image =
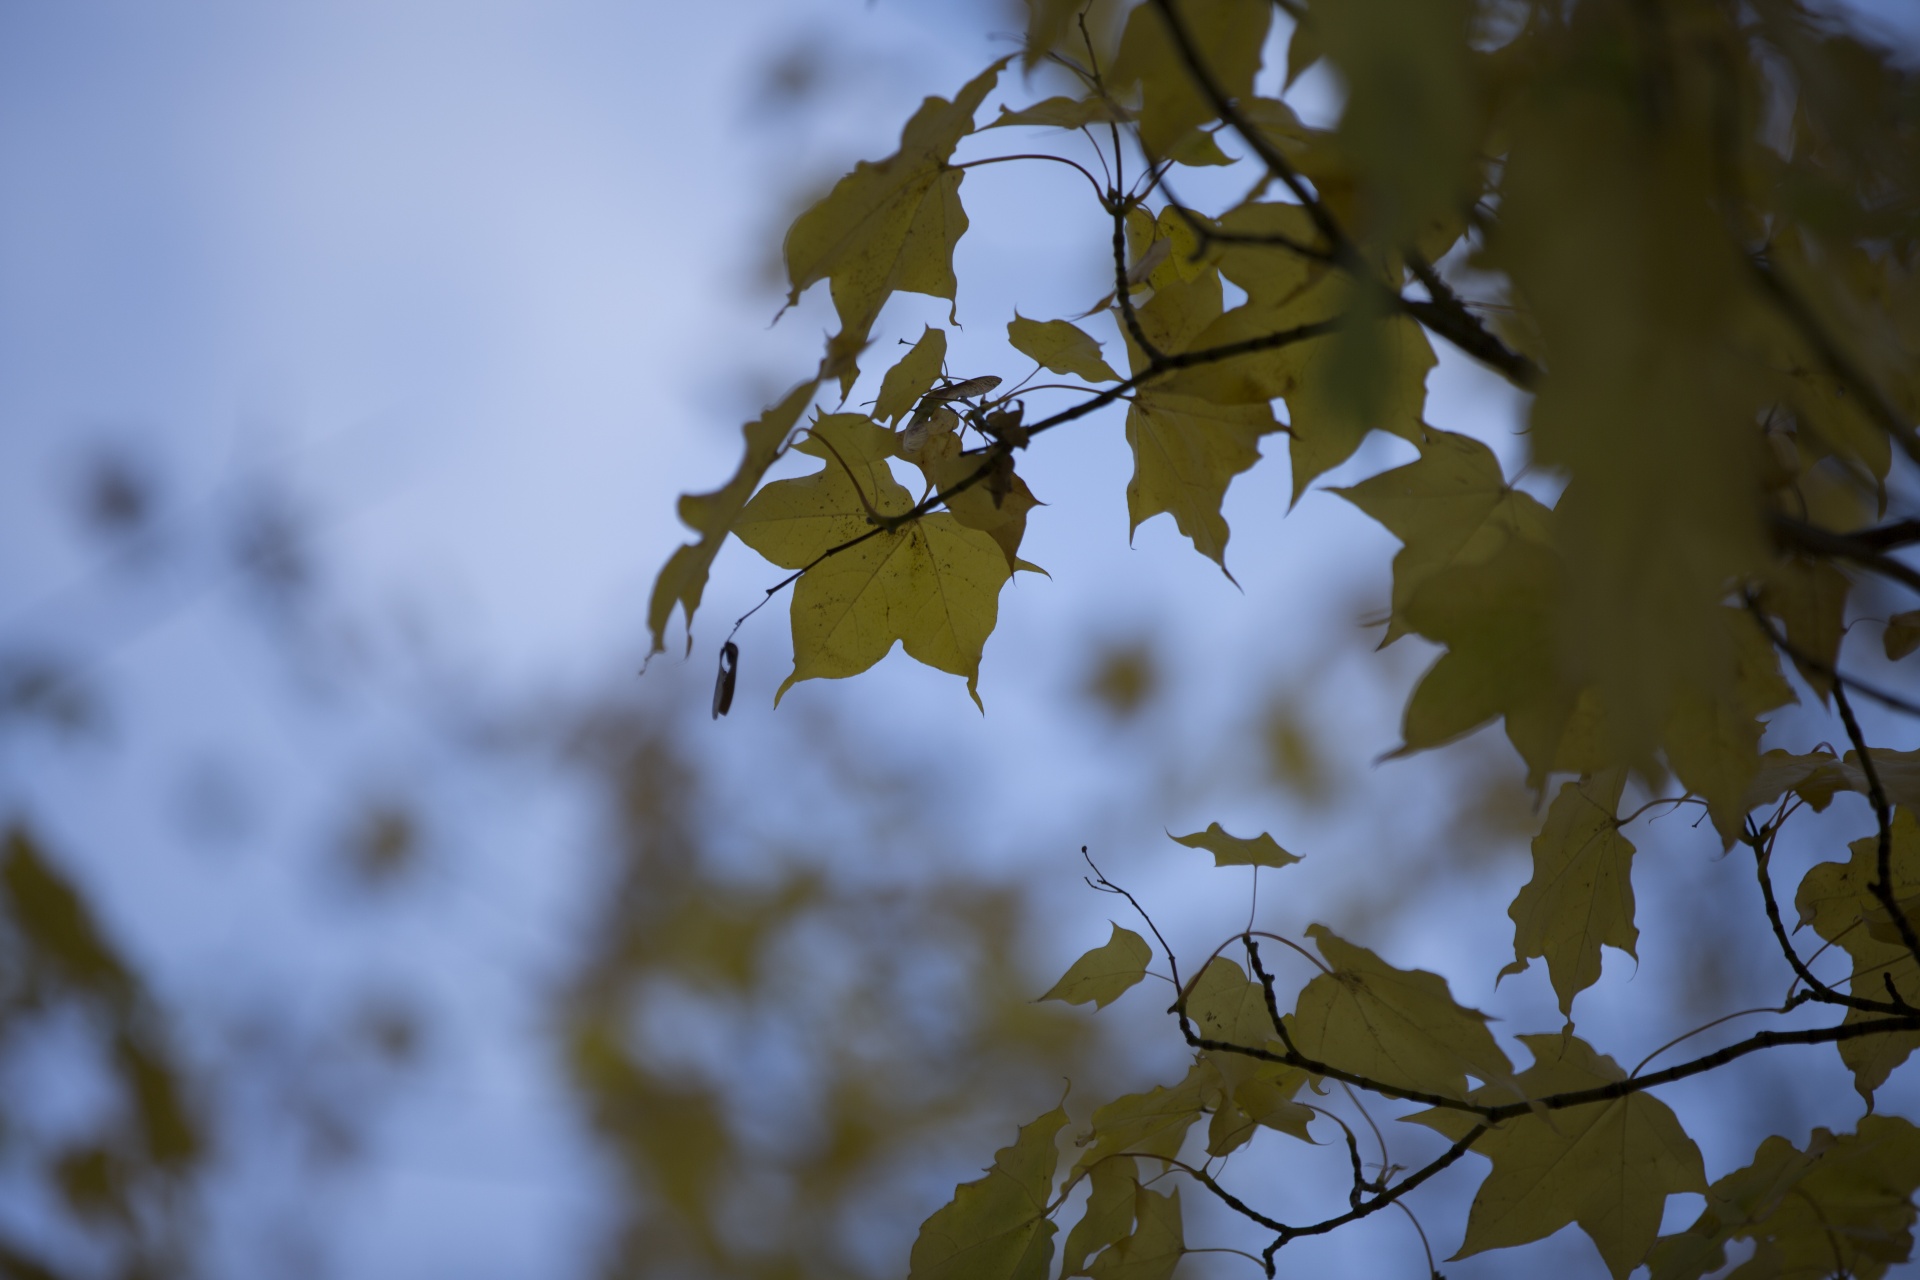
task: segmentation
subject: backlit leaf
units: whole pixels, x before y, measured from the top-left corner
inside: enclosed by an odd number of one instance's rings
[[[1195,1063],[1181,1083],[1172,1087],[1156,1086],[1147,1092],[1126,1095],[1095,1110],[1090,1131],[1078,1141],[1086,1148],[1073,1169],[1077,1176],[1107,1157],[1124,1153],[1166,1158],[1177,1156],[1190,1127],[1205,1113],[1215,1073],[1204,1063]]]
[[[1099,343],[1070,322],[1063,320],[1040,322],[1026,319],[1017,315],[1008,325],[1009,343],[1047,369],[1093,382],[1116,381],[1119,377],[1104,360]]]
[[[1190,848],[1204,849],[1214,854],[1217,866],[1242,865],[1264,866],[1278,868],[1299,861],[1299,857],[1284,850],[1266,832],[1251,838],[1235,837],[1228,833],[1216,821],[1204,831],[1184,836],[1171,836],[1175,842]]]
[[[1509,1080],[1513,1068],[1488,1029],[1486,1015],[1455,1004],[1442,977],[1422,970],[1400,970],[1386,964],[1370,951],[1344,941],[1320,924],[1306,930],[1333,971],[1313,978],[1301,993],[1289,1022],[1295,1046],[1308,1057],[1387,1084],[1434,1094],[1465,1098],[1468,1075],[1489,1085]]]
[[[1627,774],[1616,769],[1604,775],[1564,784],[1549,810],[1544,828],[1532,843],[1533,877],[1515,899],[1508,913],[1515,922],[1515,961],[1502,970],[1502,976],[1523,971],[1532,957],[1545,957],[1562,1013],[1570,1017],[1574,995],[1600,980],[1602,944],[1633,954],[1638,932],[1633,922],[1634,904],[1629,872],[1635,848],[1620,832],[1615,816]]]
[[[1135,1224],[1135,1198],[1138,1181],[1138,1163],[1130,1157],[1118,1156],[1098,1162],[1091,1168],[1089,1197],[1082,1217],[1069,1232],[1062,1253],[1062,1277],[1085,1274],[1086,1260],[1097,1251],[1131,1234]]]
[[[1068,1120],[1063,1108],[1056,1108],[1020,1129],[1015,1144],[1000,1150],[984,1178],[957,1186],[953,1201],[932,1215],[922,1226],[910,1256],[910,1280],[1047,1280],[1057,1228],[1046,1215],[1058,1156],[1054,1138]]]
[[[1135,1227],[1132,1233],[1118,1241],[1094,1259],[1087,1273],[1096,1280],[1169,1280],[1185,1251],[1182,1214],[1178,1189],[1162,1194],[1141,1186],[1135,1190]]]
[[[947,339],[945,331],[927,325],[922,336],[885,375],[872,416],[894,425],[915,407],[940,378],[946,355]]]
[[[1151,948],[1140,935],[1115,924],[1108,942],[1080,957],[1054,986],[1041,996],[1041,1000],[1060,1000],[1070,1004],[1095,1003],[1096,1008],[1103,1008],[1145,978],[1152,955]]]
[[[1454,1258],[1530,1243],[1575,1222],[1592,1239],[1614,1280],[1623,1280],[1643,1261],[1655,1239],[1668,1195],[1707,1190],[1700,1153],[1665,1103],[1643,1092],[1608,1101],[1510,1119],[1480,1138],[1471,1151],[1491,1159],[1493,1167],[1474,1198],[1463,1243]],[[1517,1080],[1529,1098],[1601,1086],[1627,1078],[1622,1068],[1570,1033],[1520,1036],[1536,1060]],[[1476,1118],[1466,1113],[1436,1109],[1405,1117],[1458,1139],[1474,1126]],[[1476,1090],[1475,1100],[1500,1102],[1496,1089]]]

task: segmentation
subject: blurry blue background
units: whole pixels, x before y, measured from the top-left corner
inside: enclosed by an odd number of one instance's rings
[[[1057,434],[1022,467],[1041,499],[1024,554],[1049,569],[1006,590],[974,710],[959,681],[893,657],[858,681],[806,683],[770,709],[788,660],[783,601],[745,627],[739,698],[723,723],[704,711],[718,639],[779,575],[736,545],[719,562],[687,661],[674,648],[638,680],[650,577],[681,538],[672,499],[731,472],[740,423],[813,366],[832,314],[820,289],[768,328],[785,292],[776,251],[787,219],[857,159],[885,156],[920,96],[951,91],[1013,44],[1022,15],[992,6],[753,0],[724,10],[607,3],[96,3],[0,6],[0,825],[23,824],[149,989],[206,1138],[186,1192],[113,1215],[47,1173],[118,1105],[87,1014],[23,1013],[0,1043],[0,1241],[69,1275],[107,1274],[172,1230],[186,1272],[377,1277],[900,1273],[916,1224],[1073,1078],[1086,1093],[1173,1078],[1183,1055],[1147,991],[1092,1020],[1021,1004],[1106,933],[1111,904],[1080,885],[1082,844],[1197,958],[1248,918],[1249,882],[1167,842],[1165,830],[1267,830],[1307,860],[1260,885],[1262,925],[1294,933],[1321,919],[1531,1032],[1560,1025],[1542,970],[1491,986],[1511,947],[1501,904],[1523,880],[1534,809],[1506,743],[1488,732],[1441,756],[1385,764],[1421,642],[1371,654],[1394,541],[1334,496],[1313,492],[1288,516],[1284,449],[1230,491],[1232,585],[1159,519],[1128,541],[1119,415]],[[1678,817],[1641,836],[1642,953],[1581,999],[1581,1031],[1626,1063],[1717,1013],[1780,998],[1757,911],[1696,909],[1752,886]],[[955,371],[1022,376],[1004,322],[1078,314],[1106,292],[1102,217],[1069,169],[999,165],[968,173]],[[1670,1090],[1718,1174],[1743,1163],[1760,1134],[1850,1123],[1858,1105],[1837,1063],[1808,1055]],[[1517,403],[1493,378],[1443,352],[1428,417],[1523,462]],[[1397,1222],[1292,1247],[1299,1266],[1421,1273],[1419,1239]],[[1251,1169],[1273,1205],[1308,1213],[1342,1153],[1297,1147]],[[894,338],[945,320],[945,303],[899,295],[854,400],[870,398]],[[1417,1197],[1437,1250],[1452,1251],[1473,1176]],[[1403,446],[1376,438],[1333,485],[1392,463]],[[1337,111],[1337,87],[1312,75],[1295,94],[1307,114]],[[1448,1266],[1449,1275],[1527,1274],[1499,1255]],[[1194,199],[1246,185],[1236,172],[1187,178]],[[1585,1239],[1563,1233],[1543,1257],[1594,1263]],[[966,154],[1029,149],[1030,137],[985,135]],[[1431,1135],[1389,1133],[1397,1161],[1413,1163]],[[1825,829],[1854,836],[1862,814],[1840,801]],[[861,1121],[915,1113],[925,1132]]]

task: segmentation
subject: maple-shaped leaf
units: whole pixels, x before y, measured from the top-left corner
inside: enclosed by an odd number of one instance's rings
[[[1302,991],[1288,1023],[1296,1049],[1310,1058],[1381,1083],[1438,1095],[1465,1098],[1468,1075],[1489,1085],[1510,1081],[1512,1066],[1488,1029],[1486,1015],[1454,1003],[1443,978],[1428,971],[1394,969],[1368,950],[1346,942],[1318,923],[1306,930],[1333,970],[1312,979]]]
[[[1502,977],[1524,970],[1532,957],[1545,957],[1562,1013],[1570,1017],[1574,995],[1598,982],[1602,970],[1600,948],[1604,943],[1633,955],[1637,939],[1630,871],[1635,846],[1620,834],[1616,813],[1627,775],[1623,768],[1563,785],[1549,810],[1545,824],[1532,843],[1533,877],[1514,900],[1508,912],[1515,923],[1515,961],[1500,972]]]
[[[1683,785],[1706,801],[1711,819],[1727,847],[1737,838],[1747,812],[1746,797],[1760,766],[1759,742],[1765,727],[1763,714],[1795,699],[1782,673],[1778,654],[1751,616],[1741,609],[1719,608],[1709,614],[1699,636],[1702,644],[1712,644],[1718,653],[1718,680],[1696,683],[1675,693],[1663,743],[1669,763]]]
[[[1093,1165],[1089,1179],[1089,1196],[1081,1218],[1068,1233],[1062,1252],[1062,1278],[1085,1274],[1086,1261],[1093,1254],[1132,1233],[1135,1223],[1135,1193],[1138,1186],[1138,1162],[1129,1157],[1115,1156]]]
[[[1270,1128],[1312,1143],[1308,1128],[1315,1112],[1292,1100],[1309,1075],[1300,1069],[1225,1050],[1202,1050],[1203,1059],[1218,1073],[1220,1093],[1209,1130],[1208,1154],[1222,1157],[1251,1139],[1257,1127]],[[1195,980],[1188,994],[1186,1009],[1202,1037],[1227,1044],[1278,1053],[1283,1047],[1276,1037],[1263,988],[1232,961],[1216,956]]]
[[[1283,849],[1266,832],[1251,838],[1236,837],[1228,833],[1216,821],[1204,831],[1183,836],[1170,836],[1176,843],[1191,848],[1203,849],[1215,854],[1216,866],[1247,865],[1278,868],[1300,861],[1299,857]]]
[[[947,337],[944,331],[927,325],[922,336],[885,375],[872,415],[893,424],[913,409],[939,379],[946,358]]]
[[[1040,322],[1020,317],[1016,311],[1015,319],[1008,324],[1009,343],[1045,368],[1092,382],[1117,381],[1119,377],[1104,360],[1099,342],[1071,323],[1063,320]]]
[[[1555,603],[1561,588],[1561,562],[1550,549],[1523,539],[1507,542],[1484,563],[1454,566],[1434,573],[1412,592],[1401,613],[1409,630],[1447,647],[1414,689],[1403,714],[1404,751],[1430,748],[1450,741],[1501,715],[1506,718],[1508,735],[1529,767],[1529,785],[1539,786],[1559,764],[1559,750],[1577,701],[1559,666]]]
[[[985,450],[962,453],[957,433],[936,430],[913,458],[934,491],[944,493],[972,477],[981,467],[992,462],[992,471],[985,477],[946,498],[947,509],[961,526],[987,534],[1000,548],[1010,571],[1037,568],[1018,558],[1029,512],[1041,504],[1014,469],[1011,454],[1002,454],[997,461],[989,459]]]
[[[1825,810],[1835,792],[1847,789],[1850,783],[1839,760],[1828,751],[1795,754],[1776,748],[1761,755],[1759,768],[1749,786],[1745,802],[1747,810],[1772,805],[1790,790],[1817,812]]]
[[[790,282],[789,305],[814,283],[828,278],[843,335],[865,335],[892,291],[902,290],[955,300],[952,251],[968,224],[957,196],[964,174],[947,163],[959,141],[973,131],[973,117],[1010,58],[1001,58],[964,87],[953,102],[929,96],[904,128],[899,151],[884,161],[859,163],[827,196],[799,216],[786,235],[784,254]]]
[[[1154,158],[1167,157],[1190,133],[1219,114],[1195,82],[1157,5],[1140,5],[1129,15],[1118,53],[1107,78],[1116,90],[1125,91],[1138,83],[1144,96],[1138,117],[1140,142]],[[1262,0],[1212,0],[1202,5],[1187,4],[1181,11],[1182,23],[1192,39],[1200,59],[1229,98],[1250,98],[1273,8]]]
[[[981,650],[995,623],[998,592],[1010,576],[1009,565],[991,536],[965,528],[950,514],[932,514],[890,531],[876,527],[868,511],[897,516],[913,507],[911,496],[893,477],[886,460],[895,449],[896,435],[859,414],[821,416],[794,448],[824,460],[821,471],[768,485],[755,495],[734,526],[738,537],[782,568],[805,570],[795,587],[791,611],[795,668],[776,694],[776,702],[799,679],[852,676],[872,666],[898,642],[919,662],[964,677],[975,700]]]
[[[1285,393],[1289,413],[1293,500],[1297,502],[1314,479],[1351,458],[1369,432],[1377,429],[1415,440],[1421,435],[1426,396],[1426,375],[1437,361],[1423,327],[1407,317],[1369,318],[1362,308],[1355,322],[1325,337],[1299,344],[1297,385]]]
[[[1810,925],[1821,938],[1842,947],[1853,961],[1848,990],[1867,999],[1887,999],[1889,982],[1908,1003],[1920,1003],[1920,971],[1898,935],[1897,927],[1870,887],[1877,878],[1878,838],[1872,835],[1850,843],[1850,861],[1819,863],[1807,872],[1795,896],[1801,926]],[[1920,1043],[1920,1033],[1899,1032],[1858,1037],[1838,1044],[1841,1059],[1853,1071],[1856,1090],[1872,1105],[1874,1092]],[[1920,929],[1920,826],[1911,810],[1900,808],[1893,816],[1890,868],[1893,898]],[[1844,1021],[1852,1023],[1884,1016],[1850,1009]]]
[[[664,651],[664,635],[675,604],[680,606],[689,629],[688,644],[691,648],[690,624],[701,600],[714,557],[770,466],[780,455],[785,439],[807,407],[818,384],[817,380],[801,383],[755,421],[744,425],[745,454],[735,474],[722,488],[711,493],[681,496],[678,509],[681,520],[701,535],[700,541],[677,548],[657,577],[650,600],[648,616],[653,654]]]
[[[1091,124],[1127,121],[1126,113],[1108,99],[1097,95],[1077,99],[1061,96],[1051,97],[1016,111],[1002,106],[999,115],[984,128],[1027,126],[1076,130]]]
[[[1530,1243],[1575,1222],[1593,1240],[1614,1280],[1623,1280],[1644,1260],[1657,1234],[1668,1195],[1706,1191],[1701,1154],[1667,1105],[1643,1091],[1607,1101],[1511,1118],[1479,1138],[1471,1151],[1491,1159],[1493,1167],[1475,1196],[1462,1246],[1453,1258]],[[1519,1036],[1535,1060],[1516,1082],[1529,1098],[1602,1086],[1627,1078],[1620,1066],[1570,1033]],[[1478,1123],[1471,1113],[1435,1109],[1404,1117],[1459,1140]],[[1498,1089],[1475,1090],[1474,1101],[1501,1103]]]
[[[1056,999],[1071,1004],[1095,1003],[1096,1008],[1103,1008],[1143,980],[1152,957],[1151,947],[1135,932],[1113,924],[1109,941],[1085,954],[1075,961],[1062,978],[1039,999],[1046,1000]]]
[[[1064,1109],[1057,1107],[1019,1130],[1015,1143],[997,1152],[994,1164],[981,1179],[957,1186],[954,1200],[924,1221],[910,1255],[910,1280],[1047,1280],[1056,1228],[1047,1215],[1058,1156],[1055,1137],[1068,1120]]]
[[[1421,456],[1417,461],[1382,473],[1354,486],[1332,490],[1371,516],[1404,544],[1393,560],[1392,609],[1382,647],[1408,631],[1402,613],[1415,592],[1435,574],[1450,567],[1483,563],[1514,538],[1545,545],[1550,540],[1549,510],[1535,498],[1509,486],[1492,451],[1480,441],[1457,433],[1430,431],[1420,440]]]
[[[1287,242],[1319,251],[1324,250],[1318,229],[1305,207],[1294,203],[1247,202],[1224,213],[1216,221],[1217,230],[1228,237],[1262,237],[1265,243],[1225,239],[1219,242],[1219,268],[1223,276],[1245,292],[1250,305],[1270,312],[1299,302],[1309,288],[1324,280],[1332,269],[1326,262],[1286,249]]]
[[[1215,1073],[1204,1063],[1195,1063],[1181,1083],[1174,1086],[1156,1086],[1149,1091],[1123,1096],[1095,1110],[1089,1132],[1077,1141],[1086,1148],[1074,1167],[1075,1177],[1109,1157],[1125,1153],[1165,1158],[1176,1157],[1190,1128],[1205,1112],[1212,1094],[1217,1092]]]
[[[1791,650],[1800,655],[1793,658],[1800,677],[1825,700],[1830,684],[1829,674],[1837,664],[1843,635],[1847,599],[1852,583],[1845,573],[1828,561],[1794,557],[1778,561],[1770,567],[1757,598],[1760,607],[1780,621]]]
[[[1163,1195],[1140,1185],[1135,1191],[1134,1213],[1136,1224],[1132,1232],[1112,1245],[1095,1258],[1086,1273],[1095,1280],[1169,1280],[1185,1251],[1182,1214],[1178,1188]]]
[[[1707,1192],[1708,1207],[1687,1231],[1660,1238],[1647,1258],[1652,1280],[1695,1280],[1724,1266],[1728,1242],[1755,1240],[1755,1253],[1734,1275],[1784,1280],[1814,1280],[1838,1274],[1861,1280],[1879,1280],[1891,1266],[1909,1261],[1913,1249],[1914,1193],[1920,1186],[1920,1130],[1902,1118],[1871,1115],[1862,1118],[1857,1133],[1838,1135],[1816,1127],[1804,1152],[1779,1135],[1765,1138],[1749,1165],[1716,1181]]]
[[[1130,532],[1155,514],[1170,513],[1198,552],[1214,560],[1226,572],[1224,556],[1230,530],[1220,510],[1231,478],[1251,468],[1260,459],[1259,438],[1280,429],[1267,405],[1223,405],[1187,396],[1144,389],[1136,394],[1126,417],[1126,438],[1134,453],[1135,469],[1127,488]]]

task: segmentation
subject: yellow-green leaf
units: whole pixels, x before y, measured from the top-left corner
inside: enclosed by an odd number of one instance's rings
[[[1221,1093],[1209,1131],[1209,1155],[1223,1156],[1252,1138],[1255,1127],[1267,1127],[1312,1143],[1308,1127],[1315,1113],[1292,1099],[1309,1076],[1301,1069],[1225,1050],[1206,1049],[1202,1055],[1218,1074]],[[1202,1037],[1221,1043],[1278,1053],[1283,1047],[1276,1037],[1263,989],[1232,961],[1216,956],[1195,980],[1188,995],[1187,1012]]]
[[[1164,157],[1195,128],[1215,118],[1218,113],[1196,85],[1156,5],[1141,5],[1130,13],[1108,81],[1119,92],[1140,84],[1144,101],[1138,117],[1141,143],[1153,157]],[[1201,58],[1229,98],[1249,98],[1273,8],[1267,0],[1214,0],[1202,5],[1186,4],[1179,12]]]
[[[1266,832],[1251,838],[1236,837],[1228,833],[1216,821],[1204,831],[1183,836],[1169,836],[1177,843],[1190,848],[1204,849],[1214,854],[1217,866],[1243,865],[1264,866],[1278,868],[1299,861],[1299,857],[1284,850]]]
[[[1222,405],[1195,398],[1144,389],[1137,394],[1126,416],[1126,438],[1134,453],[1135,468],[1127,489],[1130,531],[1156,514],[1170,513],[1198,552],[1214,560],[1225,571],[1224,553],[1230,531],[1220,509],[1232,477],[1251,468],[1259,458],[1258,438],[1279,429],[1266,405]]]
[[[1920,648],[1920,609],[1893,614],[1888,620],[1883,635],[1883,649],[1889,661],[1899,661]]]
[[[1635,848],[1619,831],[1616,814],[1627,771],[1618,768],[1600,776],[1565,783],[1549,809],[1545,825],[1532,844],[1534,874],[1508,911],[1515,924],[1515,961],[1502,971],[1502,976],[1523,971],[1532,957],[1545,957],[1562,1013],[1570,1017],[1574,995],[1597,982],[1602,972],[1600,947],[1607,944],[1634,956],[1637,934],[1629,869]]]
[[[1614,1280],[1623,1280],[1645,1258],[1656,1237],[1668,1195],[1707,1190],[1700,1153],[1667,1106],[1644,1091],[1604,1102],[1513,1118],[1480,1137],[1471,1150],[1492,1160],[1493,1167],[1475,1196],[1459,1258],[1542,1239],[1575,1222],[1595,1244]],[[1529,1098],[1601,1086],[1627,1078],[1621,1067],[1570,1033],[1520,1036],[1536,1060],[1517,1080]],[[1405,1117],[1458,1139],[1476,1124],[1469,1113],[1436,1109]],[[1496,1090],[1476,1090],[1476,1101],[1501,1102]]]
[[[931,1216],[922,1226],[910,1256],[910,1280],[1047,1280],[1056,1228],[1046,1215],[1058,1156],[1055,1138],[1068,1119],[1063,1109],[1058,1107],[1020,1129],[1015,1144],[1000,1150],[984,1178],[957,1186],[954,1200]]]
[[[1078,99],[1061,96],[1050,97],[1017,111],[1002,106],[998,117],[983,128],[1027,126],[1077,130],[1090,124],[1126,121],[1126,115],[1108,100],[1098,95]]]
[[[680,605],[689,628],[688,645],[691,649],[690,623],[702,597],[713,560],[750,497],[780,452],[786,437],[809,404],[819,381],[802,382],[758,419],[744,426],[745,454],[734,476],[721,489],[706,494],[681,496],[678,509],[681,520],[701,535],[699,542],[681,546],[671,556],[656,580],[648,608],[653,654],[664,651],[664,635],[675,605]]]
[[[1313,479],[1350,459],[1369,431],[1377,429],[1417,440],[1421,434],[1426,395],[1425,376],[1436,360],[1423,328],[1407,317],[1370,319],[1361,314],[1352,325],[1298,346],[1299,374],[1296,386],[1286,393],[1290,424],[1293,498],[1296,503]]]
[[[1182,1212],[1177,1188],[1163,1195],[1142,1186],[1136,1188],[1134,1209],[1136,1225],[1132,1233],[1113,1244],[1096,1258],[1087,1272],[1094,1280],[1169,1280],[1185,1251]]]
[[[1804,1152],[1777,1135],[1763,1141],[1751,1164],[1716,1181],[1709,1190],[1707,1208],[1687,1231],[1660,1238],[1648,1258],[1652,1280],[1695,1280],[1725,1265],[1725,1245],[1736,1240],[1755,1240],[1755,1253],[1737,1274],[1807,1280],[1841,1274],[1860,1280],[1878,1280],[1893,1266],[1910,1261],[1916,1211],[1911,1197],[1920,1186],[1920,1131],[1901,1117],[1863,1116],[1856,1133],[1838,1135],[1816,1127]]]
[[[1020,317],[1016,311],[1015,319],[1008,324],[1009,344],[1049,370],[1081,378],[1090,382],[1118,381],[1119,377],[1104,360],[1099,343],[1072,323],[1062,320],[1039,322]]]
[[[1109,942],[1082,955],[1054,986],[1041,996],[1041,1000],[1060,1000],[1070,1004],[1094,1003],[1102,1009],[1144,979],[1152,954],[1151,948],[1138,933],[1113,924]]]
[[[1011,455],[1002,455],[997,476],[993,474],[946,498],[946,506],[960,526],[985,533],[1000,547],[1010,571],[1036,568],[1018,559],[1029,512],[1040,504],[1022,477],[1013,471]],[[967,478],[987,461],[984,452],[960,453],[957,434],[941,434],[931,439],[914,459],[936,492],[945,492]]]
[[[1333,490],[1371,516],[1404,544],[1393,563],[1392,609],[1383,646],[1407,632],[1403,612],[1417,590],[1437,573],[1450,567],[1484,563],[1511,540],[1521,539],[1544,545],[1549,541],[1549,510],[1535,498],[1508,486],[1497,459],[1486,445],[1465,435],[1432,430],[1422,440],[1419,460],[1383,473],[1354,486]]]
[[[860,162],[827,196],[798,217],[787,234],[784,252],[790,283],[789,305],[814,283],[828,279],[844,336],[865,334],[892,291],[904,290],[952,300],[956,297],[951,254],[968,223],[957,196],[964,174],[947,163],[959,141],[973,131],[974,115],[1010,58],[1001,58],[964,87],[953,102],[929,96],[904,129],[899,152],[880,162]]]
[[[1809,870],[1795,896],[1801,925],[1810,925],[1822,939],[1840,945],[1853,961],[1848,990],[1868,999],[1886,1000],[1889,982],[1908,1003],[1920,1003],[1920,972],[1898,936],[1895,925],[1870,887],[1878,875],[1878,836],[1868,836],[1851,843],[1848,863],[1822,862]],[[1839,1043],[1840,1057],[1853,1072],[1856,1090],[1871,1104],[1874,1092],[1920,1043],[1920,1033],[1904,1032],[1860,1037]],[[1920,827],[1911,811],[1903,807],[1894,811],[1890,866],[1892,895],[1913,921],[1920,918]],[[1845,1021],[1850,1023],[1884,1016],[1850,1009]]]
[[[1074,1167],[1076,1177],[1109,1156],[1126,1153],[1164,1158],[1176,1157],[1191,1126],[1205,1112],[1211,1093],[1217,1092],[1217,1075],[1205,1063],[1195,1063],[1181,1083],[1172,1087],[1158,1086],[1144,1093],[1126,1095],[1095,1110],[1090,1132],[1079,1141],[1086,1149]]]
[[[795,448],[824,460],[823,469],[801,478],[770,483],[750,502],[734,528],[743,541],[780,567],[806,570],[795,586],[792,608],[795,666],[775,700],[800,679],[849,676],[868,669],[899,641],[910,656],[938,669],[965,677],[974,700],[981,650],[995,623],[998,593],[1011,573],[999,546],[987,534],[965,528],[950,514],[933,514],[891,531],[877,530],[867,516],[867,503],[884,516],[910,510],[913,500],[886,467],[897,437],[861,415],[841,414],[821,417]],[[821,561],[823,553],[865,539]]]
[[[1094,1165],[1091,1171],[1088,1201],[1081,1218],[1069,1232],[1062,1253],[1062,1278],[1085,1274],[1085,1264],[1090,1255],[1128,1236],[1135,1226],[1135,1195],[1138,1184],[1138,1164],[1132,1157],[1116,1156]]]
[[[897,425],[898,419],[910,412],[940,377],[946,355],[947,337],[944,331],[927,325],[922,336],[884,376],[873,416]]]
[[[1442,977],[1422,970],[1400,970],[1386,964],[1370,951],[1346,942],[1316,923],[1307,930],[1333,971],[1314,978],[1301,993],[1289,1024],[1295,1046],[1303,1055],[1376,1081],[1433,1094],[1465,1098],[1468,1075],[1490,1085],[1509,1081],[1512,1066],[1488,1029],[1486,1015],[1455,1004]]]

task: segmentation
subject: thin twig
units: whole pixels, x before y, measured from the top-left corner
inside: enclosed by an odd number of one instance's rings
[[[1899,903],[1893,887],[1891,863],[1892,845],[1892,821],[1891,808],[1875,763],[1841,684],[1836,682],[1833,690],[1834,700],[1868,785],[1868,793],[1877,821],[1876,875],[1868,889],[1891,916],[1903,944],[1916,962],[1920,962],[1920,938]]]

